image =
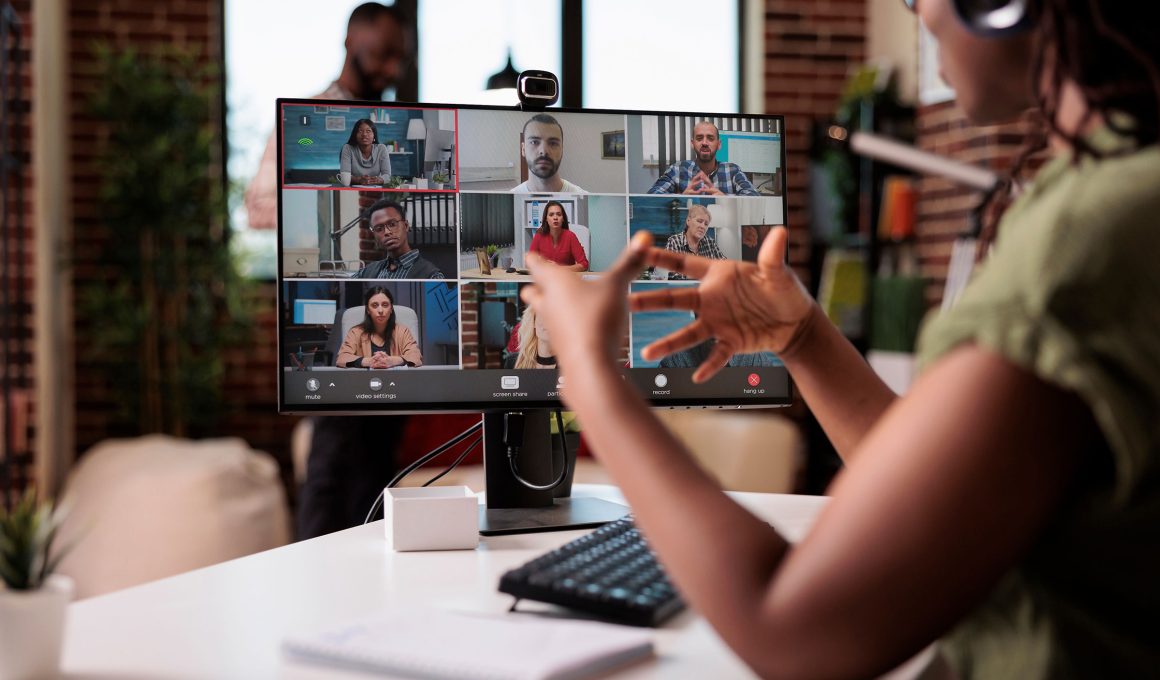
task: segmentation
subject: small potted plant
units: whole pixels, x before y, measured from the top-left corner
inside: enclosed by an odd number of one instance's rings
[[[396,189],[400,187],[404,184],[404,179],[402,176],[394,175],[388,179],[386,183],[385,188],[392,189]]]
[[[492,267],[498,267],[499,250],[499,246],[495,244],[490,244],[486,246],[486,253],[490,261]]]
[[[73,595],[73,582],[68,577],[52,573],[67,550],[53,551],[53,544],[63,520],[63,512],[50,502],[39,503],[31,488],[10,510],[0,507],[0,578],[4,582],[0,592],[0,678],[34,678],[58,676],[66,608]]]
[[[433,189],[440,189],[451,188],[447,186],[449,182],[449,175],[444,172],[437,172],[432,175],[431,180]]]

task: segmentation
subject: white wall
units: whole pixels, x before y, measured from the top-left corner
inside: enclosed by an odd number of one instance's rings
[[[607,271],[627,244],[627,198],[622,196],[589,196],[588,201],[588,224],[591,234],[591,252],[588,253],[591,271]]]
[[[525,123],[533,114],[525,112],[461,110],[459,116],[460,170],[465,189],[469,189],[471,181],[506,180],[513,186],[519,183],[520,162],[522,155],[519,139]],[[559,120],[564,131],[564,151],[560,175],[591,193],[622,193],[626,191],[624,159],[607,160],[601,158],[602,132],[625,130],[624,116],[612,114],[566,114],[548,112]]]
[[[913,104],[918,98],[918,19],[897,0],[868,0],[867,39],[867,61],[884,60],[894,67],[897,80],[899,97],[902,102]]]

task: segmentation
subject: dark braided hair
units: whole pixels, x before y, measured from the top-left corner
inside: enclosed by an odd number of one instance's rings
[[[1034,60],[1031,71],[1039,118],[1009,173],[996,189],[986,197],[977,216],[982,224],[979,253],[984,252],[996,234],[998,221],[1009,203],[1029,160],[1047,145],[1048,131],[1066,140],[1075,150],[1074,163],[1086,157],[1099,158],[1106,156],[1081,136],[1061,130],[1057,118],[1064,80],[1074,81],[1089,108],[1077,128],[1082,131],[1094,116],[1100,115],[1109,129],[1134,141],[1134,147],[1150,146],[1160,141],[1160,21],[1160,7],[1154,2],[1132,2],[1128,0],[1031,0],[1028,10],[1036,13]]]

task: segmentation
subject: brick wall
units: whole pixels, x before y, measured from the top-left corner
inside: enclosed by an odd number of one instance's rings
[[[70,121],[71,155],[70,180],[74,189],[74,287],[104,284],[99,264],[92,259],[93,245],[109,236],[101,225],[97,192],[102,174],[95,160],[103,128],[86,113],[86,102],[100,82],[89,51],[95,41],[146,52],[161,46],[173,46],[190,50],[221,70],[221,4],[219,0],[174,0],[164,3],[142,3],[129,0],[72,0],[69,7],[70,94],[73,105]],[[226,414],[217,434],[244,437],[253,447],[268,451],[285,464],[289,457],[289,433],[297,419],[277,415],[276,368],[276,291],[273,283],[262,283],[252,291],[253,331],[249,341],[226,352],[224,395],[227,400]],[[104,438],[120,435],[112,426],[113,405],[101,372],[85,358],[85,327],[93,321],[78,318],[76,332],[76,441],[78,454]]]
[[[790,232],[790,260],[804,280],[808,275],[809,241],[807,197],[808,193],[808,157],[811,118],[832,116],[836,111],[840,93],[851,69],[865,61],[867,0],[765,0],[765,112],[786,115],[787,204]]]
[[[30,0],[21,0],[12,3],[22,27],[2,49],[7,50],[6,59],[19,61],[22,67],[9,75],[7,98],[4,102],[3,119],[9,126],[4,152],[11,155],[7,178],[7,202],[3,227],[7,236],[7,257],[0,264],[0,276],[8,294],[4,312],[8,325],[7,345],[0,352],[0,369],[10,389],[9,413],[0,412],[5,438],[0,438],[0,458],[9,461],[12,487],[21,489],[32,474],[32,452],[35,433],[35,405],[32,399],[35,382],[32,354],[33,348],[34,246],[33,231],[31,163],[32,121],[30,116],[32,27]]]
[[[920,148],[957,160],[986,167],[1002,175],[1007,173],[1022,148],[1024,139],[1034,125],[1030,120],[996,126],[974,126],[968,123],[962,112],[952,101],[918,108],[916,121],[917,143]],[[931,307],[941,302],[954,239],[968,229],[970,213],[982,198],[982,193],[960,187],[940,178],[923,178],[920,182],[916,232],[921,273],[928,281],[926,299]]]

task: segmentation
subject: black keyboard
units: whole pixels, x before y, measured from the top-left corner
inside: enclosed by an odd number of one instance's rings
[[[657,626],[684,608],[684,604],[629,515],[613,522],[505,573],[500,580],[499,591],[521,599],[535,600],[567,607],[618,623],[639,626]]]

